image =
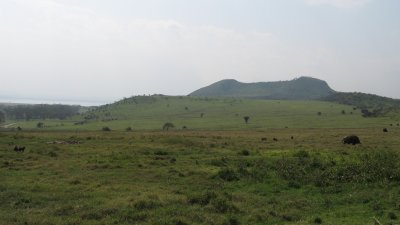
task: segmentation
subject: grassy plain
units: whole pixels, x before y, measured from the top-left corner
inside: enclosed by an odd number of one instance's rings
[[[372,118],[362,118],[361,110],[351,106],[321,101],[290,101],[268,100],[230,99],[219,99],[188,97],[152,96],[141,96],[122,100],[113,104],[103,106],[91,112],[66,120],[43,120],[21,121],[8,121],[14,123],[13,127],[19,126],[25,129],[35,129],[38,122],[44,122],[46,130],[101,130],[105,125],[113,130],[123,130],[129,126],[134,130],[160,130],[165,122],[172,122],[178,130],[185,126],[189,129],[198,130],[246,130],[285,128],[342,128],[381,127],[399,123],[400,118],[397,114],[384,117]],[[249,124],[245,124],[243,117],[250,116]],[[81,125],[74,125],[78,122],[85,122]],[[318,112],[322,113],[318,116]]]
[[[66,120],[6,121],[11,125],[0,130],[0,225],[27,224],[163,224],[167,225],[202,224],[228,225],[247,224],[352,224],[400,224],[400,139],[399,114],[376,118],[363,118],[359,109],[350,106],[316,101],[293,101],[216,99],[185,97],[152,96],[130,98]],[[358,134],[363,145],[353,146],[343,145],[340,139],[349,134]],[[172,122],[176,127],[169,131],[161,131],[164,122]],[[13,151],[15,145],[27,147],[24,153]],[[44,122],[45,128],[35,128],[38,122]],[[248,125],[243,121],[244,116],[251,117]],[[99,131],[106,126],[113,131],[105,132]],[[389,133],[382,133],[382,127],[388,127]],[[124,131],[129,126],[133,131]]]
[[[309,129],[301,128],[219,131],[172,131],[167,132],[145,131],[124,132],[120,131],[103,132],[99,131],[48,131],[44,130],[20,131],[4,131],[0,133],[0,224],[177,224],[339,224],[376,224],[375,218],[383,224],[399,224],[400,208],[400,128],[394,127],[386,134],[380,128],[323,128]],[[341,137],[352,133],[360,135],[362,146],[347,146],[341,144]],[[50,141],[79,141],[79,144],[49,144]],[[26,146],[25,152],[19,153],[12,150],[15,144]]]

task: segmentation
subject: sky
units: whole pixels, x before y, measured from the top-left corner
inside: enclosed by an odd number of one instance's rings
[[[15,101],[19,99],[29,99],[37,101],[66,101],[86,104],[107,103],[135,95],[152,94],[183,95],[222,79],[235,79],[242,82],[252,82],[289,80],[302,76],[309,76],[325,80],[334,90],[350,92],[366,92],[400,99],[400,12],[400,1],[396,0],[0,0],[0,100]]]

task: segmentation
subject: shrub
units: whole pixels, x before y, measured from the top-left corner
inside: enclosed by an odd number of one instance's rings
[[[397,215],[393,212],[389,212],[388,215],[389,219],[393,220],[397,220],[398,219]]]
[[[297,152],[293,155],[296,157],[303,158],[309,158],[310,156],[310,155],[307,151],[303,150],[301,150]]]
[[[322,219],[318,217],[314,219],[314,223],[317,224],[322,224]]]
[[[215,211],[215,212],[220,213],[234,212],[237,211],[236,207],[226,200],[227,199],[221,198],[216,198],[211,201],[212,208],[213,207]]]
[[[217,198],[217,194],[215,192],[211,191],[207,191],[207,192],[198,195],[194,195],[190,197],[188,197],[188,202],[191,204],[198,204],[204,206],[209,204],[211,200]]]
[[[156,155],[168,155],[168,152],[163,151],[159,150],[153,153]]]
[[[245,156],[249,156],[250,154],[251,153],[247,150],[242,150],[241,153],[241,155]]]
[[[102,131],[106,131],[107,132],[112,130],[108,127],[104,127],[103,126]]]
[[[138,210],[148,210],[156,208],[160,206],[160,204],[154,201],[148,200],[149,201],[143,200],[141,200],[137,202],[134,205],[134,207]]]
[[[217,176],[223,180],[228,181],[234,181],[239,180],[239,178],[236,172],[233,170],[229,168],[224,168],[219,171]]]

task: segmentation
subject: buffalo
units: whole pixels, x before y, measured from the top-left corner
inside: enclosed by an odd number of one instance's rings
[[[389,129],[385,128],[384,127],[383,132],[387,133],[385,132],[388,132],[388,130]]]
[[[343,138],[343,141],[342,139],[343,144],[353,144],[351,145],[361,144],[359,137],[355,135],[350,135],[352,136],[347,136]]]
[[[24,152],[25,148],[25,146],[15,146],[14,149],[14,151],[19,152]]]

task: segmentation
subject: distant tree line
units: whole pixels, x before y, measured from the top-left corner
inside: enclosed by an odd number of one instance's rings
[[[37,105],[23,105],[3,106],[0,111],[4,111],[7,115],[7,119],[23,120],[42,119],[65,119],[72,116],[79,114],[81,106],[73,105],[74,106],[69,105],[53,104],[55,105],[42,104]],[[0,116],[4,113],[0,113]]]
[[[6,117],[5,112],[4,112],[0,110],[0,123],[4,123],[6,119]]]

